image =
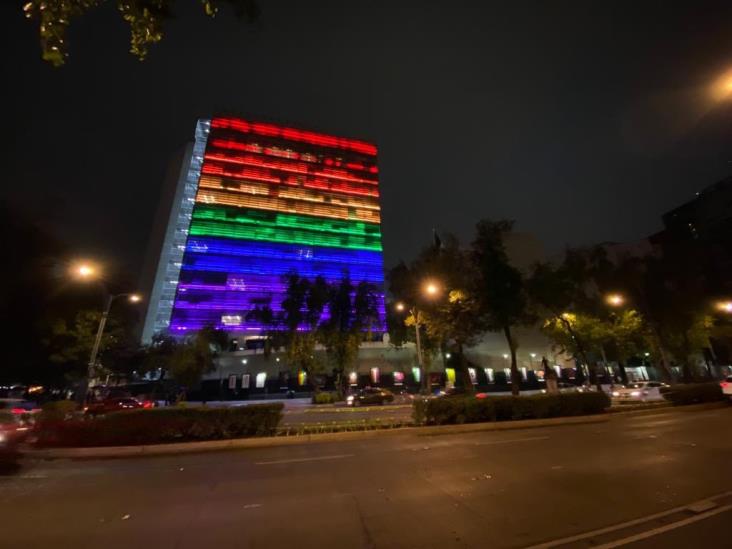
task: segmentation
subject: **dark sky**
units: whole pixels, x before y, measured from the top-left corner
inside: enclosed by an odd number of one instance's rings
[[[128,54],[128,31],[112,3],[74,22],[69,37],[71,58],[60,70],[41,62],[36,24],[23,19],[20,7],[2,3],[0,21],[3,46],[3,195],[39,217],[81,254],[102,254],[120,261],[135,275],[141,265],[165,170],[173,152],[192,137],[196,119],[224,109],[377,142],[380,152],[384,242],[387,266],[411,255],[430,239],[432,226],[468,237],[479,217],[515,218],[519,230],[536,233],[550,250],[599,241],[637,239],[660,229],[660,214],[692,197],[695,191],[732,173],[732,104],[709,95],[709,85],[732,68],[732,3],[692,2],[560,2],[375,2],[261,1],[262,16],[254,26],[236,21],[225,8],[213,21],[202,15],[198,0],[177,0],[177,19],[167,24],[167,35],[143,64]]]

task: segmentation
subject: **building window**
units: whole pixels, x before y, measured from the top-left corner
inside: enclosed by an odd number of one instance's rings
[[[357,385],[358,378],[357,374],[358,373],[354,371],[349,373],[349,384],[352,385]]]
[[[494,383],[494,373],[493,368],[484,368],[484,370],[488,383]]]
[[[522,378],[523,381],[527,381],[527,368],[525,367],[521,367],[520,370]]]
[[[307,383],[307,374],[304,370],[300,370],[298,373],[298,385],[303,386]]]
[[[372,367],[370,373],[371,371],[371,377],[372,383],[377,384],[379,383],[380,373],[379,368],[377,367]]]
[[[256,375],[256,388],[264,388],[267,375],[266,373],[262,372],[261,372]]]
[[[420,383],[421,381],[421,372],[419,368],[417,367],[413,367],[412,370],[412,374],[416,383]]]
[[[402,372],[394,372],[393,377],[394,375],[394,385],[403,385],[404,381],[404,373]]]
[[[250,385],[250,374],[243,374],[242,377],[242,389],[249,389]]]
[[[468,371],[471,383],[474,385],[477,385],[477,376],[475,368],[468,368]]]
[[[504,368],[503,370],[507,380],[507,383],[512,383],[511,371],[510,368]]]
[[[233,374],[229,375],[228,382],[228,388],[234,390],[232,389],[236,389],[237,383],[237,376]]]

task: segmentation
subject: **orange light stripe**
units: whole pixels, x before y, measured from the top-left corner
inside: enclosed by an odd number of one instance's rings
[[[245,155],[235,156],[218,153],[206,153],[203,159],[240,165],[266,168],[291,173],[321,176],[351,182],[378,185],[378,181],[359,178],[351,176],[345,170],[341,170],[330,168],[325,168],[320,171],[312,170],[307,164],[300,162],[295,162],[284,160],[277,160],[267,161],[252,155]]]
[[[339,206],[380,211],[378,200],[350,195],[343,195],[313,191],[303,188],[297,188],[284,185],[274,185],[268,183],[244,180],[225,180],[219,177],[207,175],[202,175],[199,181],[199,187],[204,188],[252,195],[277,197],[322,204],[330,204]]]
[[[223,176],[228,178],[252,180],[292,186],[319,189],[330,192],[362,196],[379,197],[379,192],[375,187],[369,186],[366,188],[346,183],[330,182],[321,179],[299,175],[297,176],[289,176],[285,179],[272,177],[267,169],[262,169],[246,168],[236,172],[227,170],[220,166],[204,163],[201,170],[203,174],[216,175]]]
[[[202,189],[197,192],[196,202],[266,210],[285,213],[292,213],[338,219],[360,221],[371,223],[380,223],[380,217],[379,213],[371,210],[342,207],[331,205],[316,204],[280,198],[236,194],[223,191],[214,191],[206,189]]]

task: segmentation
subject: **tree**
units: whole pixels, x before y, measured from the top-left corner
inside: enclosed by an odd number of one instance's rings
[[[391,270],[388,277],[390,293],[399,301],[404,302],[419,318],[410,313],[403,321],[407,326],[414,326],[418,319],[426,337],[421,337],[423,356],[425,362],[440,349],[449,348],[452,352],[457,372],[468,391],[472,388],[468,370],[468,362],[464,352],[466,348],[475,344],[484,329],[477,307],[477,301],[473,292],[474,270],[468,254],[461,247],[457,238],[447,233],[438,245],[430,245],[424,248],[415,260],[409,265],[401,263]],[[438,290],[436,295],[425,293],[425,284],[431,282]],[[427,387],[428,380],[422,363],[422,375],[423,389]],[[413,330],[408,331],[410,339]]]
[[[341,390],[345,389],[347,380],[345,372],[353,364],[357,357],[359,347],[364,340],[370,339],[374,325],[378,318],[378,298],[375,287],[371,284],[366,282],[361,282],[354,288],[347,274],[341,281],[330,286],[327,309],[330,317],[321,323],[318,332],[320,341],[326,349],[326,354],[333,368],[336,380],[336,386]]]
[[[471,257],[477,273],[476,292],[479,313],[488,330],[502,332],[509,347],[511,358],[512,394],[519,395],[521,377],[517,366],[516,353],[518,344],[512,328],[521,325],[528,325],[534,322],[534,318],[529,309],[529,304],[521,272],[510,264],[504,243],[505,235],[512,230],[513,221],[499,221],[481,220],[476,227],[476,235],[472,245]]]
[[[306,373],[306,379],[313,383],[315,374],[319,372],[322,365],[316,357],[315,349],[318,338],[318,328],[328,301],[329,293],[328,284],[322,276],[317,277],[312,281],[292,273],[285,276],[285,280],[287,284],[286,296],[282,303],[283,310],[281,324],[285,329],[283,339],[286,350],[287,363]],[[318,390],[317,383],[313,387]]]
[[[253,307],[246,315],[246,320],[258,322],[261,327],[260,334],[264,340],[264,346],[263,353],[265,358],[269,358],[273,349],[278,349],[284,344],[282,336],[281,315],[276,315],[271,307],[271,297],[259,298],[253,302]]]
[[[170,374],[182,385],[190,389],[198,385],[203,375],[216,369],[215,359],[222,350],[226,348],[228,341],[226,333],[207,325],[201,329],[191,338],[175,347],[169,362]]]
[[[26,17],[38,21],[42,58],[56,67],[63,65],[68,57],[68,49],[66,43],[67,30],[73,19],[81,17],[91,10],[105,4],[110,4],[113,0],[29,0],[23,7]],[[164,23],[174,18],[173,7],[175,0],[116,0],[115,4],[125,22],[129,25],[131,34],[130,52],[142,61],[146,58],[150,46],[162,40]],[[259,6],[255,0],[198,0],[207,16],[214,17],[218,11],[220,5],[225,4],[232,6],[236,16],[253,22],[259,15]]]

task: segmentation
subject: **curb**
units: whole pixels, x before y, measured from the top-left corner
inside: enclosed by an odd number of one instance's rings
[[[329,442],[349,441],[384,436],[411,434],[418,436],[443,436],[476,432],[519,430],[546,427],[603,423],[608,422],[619,416],[643,415],[669,409],[684,413],[718,408],[729,407],[727,402],[715,402],[675,407],[671,406],[662,406],[649,409],[634,410],[585,416],[574,416],[555,418],[433,426],[411,427],[303,435],[234,439],[134,446],[34,449],[23,453],[29,457],[39,459],[73,459],[77,460],[127,458],[171,455],[254,448],[265,448]]]

